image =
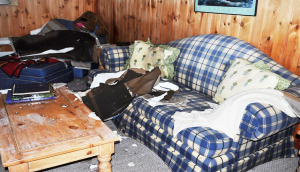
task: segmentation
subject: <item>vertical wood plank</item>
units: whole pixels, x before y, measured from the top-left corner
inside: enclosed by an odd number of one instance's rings
[[[274,23],[276,28],[275,29],[274,35],[276,35],[273,40],[274,40],[271,56],[274,60],[282,64],[284,60],[284,56],[285,47],[287,40],[289,25],[292,20],[292,14],[294,10],[292,10],[295,4],[295,0],[286,0],[281,6],[280,11],[278,15],[278,19],[276,23]]]
[[[136,7],[134,1],[135,0],[130,0],[128,7],[127,5],[128,9],[128,11],[127,9],[129,16],[128,14],[129,25],[128,32],[130,33],[129,36],[128,41],[133,42],[134,42],[135,38],[136,30],[135,32],[136,25],[135,27],[136,19],[136,10],[132,10],[135,9],[136,9]]]
[[[26,24],[27,23],[25,11],[25,1],[19,1],[18,4],[17,8],[18,14],[18,18],[20,30],[20,35],[24,35],[28,33],[29,32],[27,27]]]
[[[283,62],[283,66],[284,66],[292,71],[291,72],[295,73],[298,75],[300,75],[300,63],[299,59],[300,55],[300,14],[300,8],[298,8],[300,5],[300,1],[295,1],[293,17],[291,22],[289,24],[289,29],[287,39],[288,37],[287,43],[285,47],[284,58]]]
[[[161,31],[159,33],[160,41],[157,41],[163,44],[167,43],[167,34],[164,33],[168,33],[168,9],[169,11],[168,5],[168,1],[164,0],[163,0],[161,4]]]
[[[155,32],[156,30],[155,35],[155,41],[153,40],[151,41],[157,43],[161,43],[160,40],[161,42],[160,35],[163,27],[162,20],[162,0],[156,0],[156,12],[155,19],[156,27]]]
[[[173,25],[173,31],[172,40],[176,40],[180,38],[179,23],[180,25],[180,1],[175,1],[174,4],[174,8],[173,23],[172,21]]]
[[[168,42],[172,40],[173,31],[173,27],[171,26],[173,26],[174,10],[174,0],[173,2],[172,0],[168,2],[168,8],[167,23],[167,32],[165,32],[169,34],[166,34],[166,42]]]
[[[180,15],[181,13],[180,19],[179,32],[180,38],[184,38],[187,37],[187,33],[188,19],[188,0],[181,0],[180,3],[181,3],[180,6]]]
[[[239,33],[240,24],[241,20],[241,16],[236,15],[232,15],[231,17],[231,21],[229,35],[234,37],[238,37]]]
[[[195,14],[195,18],[194,31],[194,35],[199,35],[201,34],[201,30],[203,17],[203,13],[197,12]]]
[[[150,33],[150,38],[152,43],[155,43],[156,33],[156,26],[157,22],[156,24],[157,7],[157,1],[155,0],[150,0],[150,5],[151,3],[150,14],[151,18],[150,23],[151,28]]]
[[[219,14],[213,14],[212,16],[212,20],[210,30],[210,32],[208,33],[213,34],[219,34],[220,30],[221,15]]]
[[[93,0],[84,0],[85,2],[85,12],[88,11],[93,11],[94,7],[93,9]],[[65,0],[65,1],[66,1],[67,0]],[[82,0],[80,0],[80,1],[81,1]],[[100,0],[100,1],[101,1],[102,0]]]
[[[18,23],[18,17],[19,13],[17,7],[13,6],[15,7],[11,7],[7,10],[9,10],[9,16],[11,16],[9,22],[11,23],[10,26],[11,26],[9,31],[10,33],[10,35],[15,36],[20,36],[20,32],[21,34],[20,29],[21,31],[19,24],[18,26],[19,21]]]
[[[273,24],[273,23],[277,21],[277,19],[278,15],[282,0],[270,0],[268,3],[268,8],[266,12],[265,18],[266,18],[262,29],[262,34],[260,42],[261,46],[259,48],[265,53],[269,56],[271,56],[272,49],[274,40],[274,32],[275,28]]]
[[[239,26],[239,33],[238,38],[239,38],[247,42],[249,42],[251,35],[251,26],[253,22],[253,17],[243,16],[242,16],[239,24],[240,28]]]
[[[9,11],[7,7],[0,7],[0,17],[1,23],[0,21],[1,26],[0,33],[0,37],[6,37],[10,36],[10,34],[9,30],[11,30],[10,28],[10,24],[11,24],[9,20],[10,18],[10,16]]]
[[[112,21],[113,17],[113,7],[112,9],[113,4],[113,0],[108,0],[106,5],[107,11],[107,19],[106,17],[108,31],[109,35],[108,33],[108,42],[112,42],[110,41],[114,39],[113,38],[114,34],[110,34],[113,33],[113,21],[112,23],[113,19]]]
[[[124,1],[120,1],[118,2],[120,6],[119,9],[119,18],[120,16],[119,21],[120,22],[119,29],[119,41],[123,41],[125,40],[124,37],[125,24],[123,14],[124,16],[123,12],[124,14],[124,8],[123,4],[124,6]]]
[[[119,16],[118,18],[119,14],[119,6],[117,0],[113,0],[113,9],[114,7],[113,14],[113,33],[108,33],[112,35],[113,35],[112,38],[111,42],[109,43],[113,43],[117,42],[118,38],[119,40],[119,31],[117,27],[119,26]]]
[[[203,19],[201,25],[202,26],[201,29],[201,34],[206,34],[210,33],[211,22],[212,14],[210,13],[203,13]]]
[[[265,14],[266,8],[265,8],[270,0],[266,0],[262,1],[261,0],[257,2],[257,10],[256,17],[254,17],[254,19],[253,23],[251,27],[252,27],[252,31],[249,43],[250,43],[256,47],[259,48],[260,46],[260,40],[262,32],[262,27],[265,20]]]
[[[135,40],[142,40],[142,21],[141,23],[142,17],[141,19],[142,13],[143,15],[145,11],[141,11],[143,10],[143,5],[144,5],[142,1],[137,1],[136,4],[136,10],[137,8],[136,15],[136,19],[135,34],[136,32],[135,36]]]
[[[129,4],[130,4],[129,0],[128,0],[124,2],[123,7],[124,11],[123,12],[124,28],[124,33],[123,38],[124,36],[124,41],[130,41],[129,38],[130,40],[130,36],[132,33],[133,32],[129,30],[129,21],[130,13]]]
[[[188,22],[187,27],[187,35],[185,36],[189,37],[194,35],[194,30],[195,20],[194,5],[194,0],[189,0],[188,3],[188,13],[187,24]]]

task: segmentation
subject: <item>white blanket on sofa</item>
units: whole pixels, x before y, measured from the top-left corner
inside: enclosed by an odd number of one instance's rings
[[[285,96],[281,91],[269,89],[252,89],[254,90],[245,91],[237,94],[229,98],[225,101],[213,109],[208,109],[204,111],[192,111],[191,113],[183,112],[177,112],[171,117],[175,120],[174,124],[173,135],[175,136],[182,130],[191,127],[198,127],[196,126],[208,127],[223,132],[231,138],[234,138],[237,133],[238,133],[240,124],[246,107],[251,103],[264,103],[272,105],[285,113],[291,117],[300,117],[300,102]]]

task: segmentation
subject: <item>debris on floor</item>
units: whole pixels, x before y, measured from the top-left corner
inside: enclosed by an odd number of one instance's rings
[[[134,167],[135,166],[134,162],[129,162],[131,163],[128,163],[129,168],[130,167]]]
[[[118,134],[116,130],[113,131],[113,132],[118,135],[120,143],[122,140],[123,139],[127,139],[129,137],[122,136]]]
[[[132,144],[132,147],[137,147],[137,144]]]
[[[92,170],[99,167],[97,166],[99,165],[90,165],[90,169]]]

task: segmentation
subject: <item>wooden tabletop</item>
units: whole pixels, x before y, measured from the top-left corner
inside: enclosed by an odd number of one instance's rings
[[[113,142],[119,140],[117,135],[101,121],[88,117],[91,112],[84,104],[73,95],[67,87],[61,87],[56,90],[57,99],[53,100],[39,101],[33,102],[10,104],[5,104],[6,95],[0,95],[0,137],[1,159],[4,167],[20,164],[67,153],[100,145]]]

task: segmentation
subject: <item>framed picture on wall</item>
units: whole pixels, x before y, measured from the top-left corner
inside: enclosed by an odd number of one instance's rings
[[[256,12],[257,0],[195,0],[195,12],[201,12],[214,13],[229,14],[240,15],[255,16],[256,14]]]

